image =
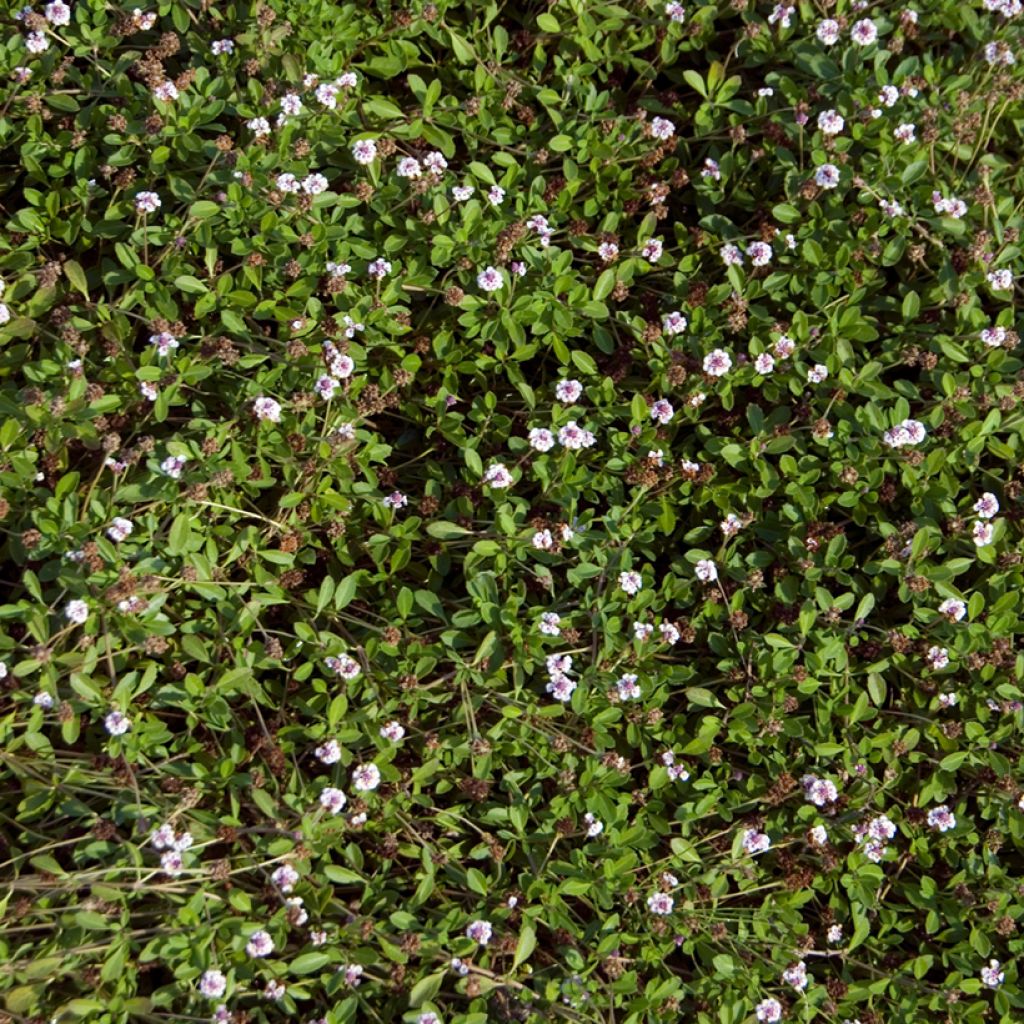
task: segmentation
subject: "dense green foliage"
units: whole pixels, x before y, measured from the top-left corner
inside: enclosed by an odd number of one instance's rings
[[[1020,624],[1024,377],[1016,321],[1024,181],[1018,0],[778,7],[739,0],[692,7],[642,0],[518,4],[164,0],[138,12],[90,0],[8,12],[0,109],[0,514],[0,779],[0,1000],[2,1021],[601,1022],[1018,1022],[1024,1013],[1017,963],[1024,906]]]

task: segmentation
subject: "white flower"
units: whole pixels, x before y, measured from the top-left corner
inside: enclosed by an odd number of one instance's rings
[[[851,40],[858,45],[865,46],[872,44],[877,40],[878,32],[876,25],[869,19],[862,19],[854,24],[851,29]]]
[[[273,399],[265,396],[260,396],[255,399],[253,403],[253,411],[257,419],[269,421],[275,423],[280,422],[282,408],[279,403]]]
[[[128,537],[133,531],[133,525],[132,521],[122,517],[115,517],[107,530],[107,534],[113,541],[118,542],[122,541]]]
[[[535,450],[541,452],[547,452],[554,446],[555,440],[551,431],[545,428],[532,428],[529,433],[528,438],[530,446]]]
[[[766,352],[762,352],[756,357],[753,364],[757,373],[765,377],[773,372],[775,362],[772,355]]]
[[[250,958],[260,958],[268,956],[274,950],[274,944],[271,938],[267,932],[263,930],[258,930],[252,933],[246,946],[246,951]]]
[[[111,711],[104,717],[104,725],[107,732],[112,736],[120,736],[125,734],[131,727],[131,722],[129,718],[117,709]]]
[[[422,168],[418,160],[411,157],[405,157],[398,162],[396,172],[399,177],[411,179],[419,178],[422,174]]]
[[[408,497],[399,490],[395,490],[390,494],[384,497],[382,501],[385,506],[394,509],[398,509],[408,505]]]
[[[880,91],[878,99],[883,106],[890,108],[898,101],[900,93],[898,89],[892,85],[884,85]]]
[[[499,186],[495,185],[490,188],[487,194],[487,197],[492,206],[499,206],[502,202],[505,196],[505,190]]]
[[[360,669],[359,664],[353,658],[346,654],[338,656],[330,656],[325,659],[325,664],[337,675],[349,681],[355,678],[359,675]]]
[[[300,878],[299,873],[290,864],[284,864],[275,869],[271,876],[271,881],[279,888],[282,893],[290,893],[293,889],[295,884]]]
[[[730,355],[725,351],[720,349],[716,349],[706,355],[703,361],[703,371],[710,376],[717,377],[725,375],[732,366],[732,361]]]
[[[771,847],[771,840],[766,834],[753,829],[746,829],[743,834],[742,844],[745,851],[752,855],[756,855],[766,851]]]
[[[620,588],[627,594],[633,596],[642,589],[643,583],[642,577],[637,571],[624,571],[619,574],[618,580]]]
[[[673,311],[663,316],[662,321],[662,326],[664,333],[670,336],[675,336],[685,331],[688,325],[688,319],[679,311]]]
[[[751,258],[752,265],[756,267],[766,266],[771,262],[772,252],[771,246],[764,242],[756,241],[749,245],[746,251],[747,256]]]
[[[25,38],[25,44],[27,49],[30,53],[37,54],[44,52],[49,48],[49,39],[40,31],[32,31]]]
[[[294,93],[286,93],[281,100],[281,106],[283,114],[290,116],[297,116],[301,111],[303,106],[300,97]]]
[[[652,119],[649,125],[650,134],[655,138],[661,141],[665,141],[672,137],[675,133],[675,125],[670,120],[657,116]]]
[[[380,785],[381,775],[379,768],[371,762],[358,765],[352,772],[352,787],[359,792],[366,792],[374,790]]]
[[[987,279],[993,290],[1000,291],[1010,291],[1013,287],[1014,281],[1014,277],[1011,271],[1006,267],[987,273]]]
[[[938,606],[938,611],[949,618],[953,621],[961,621],[967,613],[967,607],[965,602],[956,598],[947,598]]]
[[[894,138],[899,141],[905,144],[910,144],[916,141],[915,134],[916,126],[912,123],[906,122],[898,125],[893,131]]]
[[[656,915],[663,916],[670,914],[674,907],[674,901],[672,896],[666,893],[657,892],[648,897],[647,904],[651,913]]]
[[[832,19],[825,19],[818,24],[816,31],[816,36],[821,43],[827,46],[832,46],[837,42],[840,36],[840,26],[838,22]]]
[[[827,941],[831,944],[840,944],[843,940],[843,927],[839,924],[834,924],[828,928],[826,935]]]
[[[659,239],[649,239],[644,245],[641,251],[642,256],[649,262],[654,263],[661,259],[663,252],[663,242]]]
[[[974,524],[972,532],[974,545],[978,547],[986,546],[992,542],[994,529],[991,523],[978,521]]]
[[[139,191],[135,197],[135,207],[138,213],[153,213],[162,205],[161,200],[157,193],[150,191]]]
[[[309,195],[317,195],[323,193],[329,187],[329,183],[326,177],[319,173],[312,173],[302,180],[302,188],[305,193]]]
[[[367,272],[370,277],[377,280],[381,279],[391,273],[392,269],[392,264],[388,261],[379,257],[368,265]]]
[[[810,383],[821,383],[828,377],[828,368],[821,364],[817,364],[807,371],[807,378]]]
[[[153,90],[153,98],[166,102],[170,102],[178,98],[179,92],[174,82],[167,80],[156,86]],[[263,134],[269,134],[269,126],[264,118],[256,119],[266,126],[266,132]],[[250,127],[252,126],[250,121]]]
[[[725,266],[738,266],[743,264],[743,255],[739,248],[733,244],[725,244],[720,251],[720,256]]]
[[[755,1013],[758,1021],[762,1024],[774,1024],[781,1020],[782,1012],[780,1001],[770,997],[761,1001],[755,1008]]]
[[[447,168],[448,164],[443,154],[437,151],[432,151],[425,156],[423,160],[424,165],[430,173],[436,177],[441,176]]]
[[[806,965],[804,961],[800,961],[790,966],[783,972],[782,977],[783,982],[787,983],[799,992],[804,991],[807,987],[809,980],[806,969]]]
[[[999,987],[1003,982],[1005,978],[1005,974],[1001,969],[1001,965],[999,961],[995,959],[990,959],[988,966],[982,968],[980,972],[980,977],[983,984],[987,987],[994,989]]]
[[[556,398],[560,402],[567,404],[573,404],[578,400],[582,393],[583,389],[582,385],[579,381],[570,379],[563,379],[558,382],[555,389]]]
[[[333,764],[340,760],[341,754],[340,746],[337,740],[332,738],[315,748],[314,753],[321,762],[328,765]]]
[[[171,455],[164,459],[160,466],[162,472],[173,479],[180,478],[182,470],[187,460],[186,456],[175,456]]]
[[[940,832],[943,833],[956,827],[956,822],[955,815],[952,813],[947,805],[941,805],[930,810],[927,817],[928,825]]]
[[[594,814],[590,812],[585,812],[583,821],[587,826],[586,834],[588,838],[593,838],[600,834],[604,828],[603,822],[596,818]]]
[[[341,812],[347,803],[347,799],[344,793],[339,789],[335,787],[325,787],[321,792],[319,798],[320,805],[331,813],[336,815]]]
[[[510,487],[513,482],[513,478],[507,468],[501,462],[494,462],[487,469],[484,475],[484,483],[495,489],[504,489]]]
[[[211,51],[214,55],[229,54],[233,53],[234,49],[234,41],[231,39],[215,40],[211,45]]]
[[[404,738],[406,730],[397,720],[391,720],[379,729],[379,733],[383,738],[395,743],[399,742]]]
[[[462,202],[466,201],[471,198],[475,191],[472,186],[454,186],[452,189],[453,198],[457,201]]]
[[[352,144],[351,151],[356,162],[362,165],[367,165],[373,162],[377,155],[377,150],[375,142],[369,139],[359,140]]]
[[[493,933],[493,928],[490,922],[483,920],[477,920],[472,922],[467,926],[465,934],[470,939],[482,946],[487,945],[492,937]]]
[[[561,619],[557,612],[543,612],[537,629],[543,634],[551,636],[558,636],[561,632],[560,623]]]
[[[79,626],[87,620],[89,613],[89,609],[87,603],[83,600],[79,599],[75,599],[68,602],[65,608],[65,616],[68,621]]]
[[[225,993],[227,982],[225,975],[221,971],[214,969],[205,971],[200,980],[199,988],[202,995],[208,998],[220,998]]]
[[[54,0],[44,7],[44,16],[53,26],[65,26],[70,23],[71,15],[71,8],[60,0]]]
[[[484,292],[494,292],[502,288],[504,283],[501,273],[497,269],[492,266],[488,266],[477,274],[477,284]]]
[[[718,579],[718,573],[716,565],[714,561],[709,559],[701,559],[696,562],[695,567],[695,574],[700,581],[705,582],[711,582]]]
[[[840,173],[838,168],[834,165],[830,163],[826,163],[818,167],[815,174],[815,181],[822,189],[833,189],[838,185],[840,178]]]
[[[818,127],[825,135],[834,135],[842,132],[845,123],[844,119],[838,112],[833,109],[829,109],[820,113],[817,121]]]
[[[663,425],[669,423],[673,417],[674,413],[673,407],[669,401],[665,399],[659,399],[652,404],[650,408],[650,414],[652,419]]]
[[[1000,508],[998,498],[992,492],[984,492],[978,500],[973,506],[973,510],[977,513],[980,518],[987,519],[993,518],[998,512]]]
[[[947,649],[936,645],[930,646],[926,655],[926,660],[934,671],[940,670],[948,666],[950,661]]]
[[[278,190],[287,194],[294,194],[300,191],[301,185],[299,181],[294,174],[288,173],[281,173],[275,180],[275,186]]]

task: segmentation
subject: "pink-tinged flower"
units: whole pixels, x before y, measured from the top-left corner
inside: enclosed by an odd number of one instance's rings
[[[331,110],[336,109],[338,88],[335,83],[323,83],[318,86],[315,91],[316,99],[324,106]],[[372,162],[372,155],[369,160],[362,161],[356,156],[360,163],[367,163]],[[355,156],[355,146],[362,145],[358,141],[353,147],[353,153]],[[375,146],[372,153],[376,154]],[[371,141],[369,145],[374,145]]]
[[[162,205],[160,197],[157,193],[150,191],[141,191],[135,194],[135,207],[138,213],[154,213]]]
[[[280,422],[282,408],[279,403],[271,398],[263,396],[259,396],[253,402],[253,412],[258,420],[264,420],[276,423]]]
[[[339,88],[352,88],[356,87],[358,81],[357,74],[353,71],[348,71],[341,74],[336,81]]]
[[[821,779],[813,775],[805,775],[801,780],[806,800],[818,807],[822,807],[834,802],[839,798],[837,788],[833,782]]]
[[[834,165],[830,163],[825,163],[816,169],[814,180],[818,186],[826,190],[833,189],[839,184],[840,178],[840,173],[838,168]]]
[[[619,699],[624,700],[635,700],[640,698],[641,694],[641,690],[637,682],[638,677],[634,674],[625,674],[617,680],[615,685]]]
[[[943,833],[956,827],[956,822],[955,815],[952,813],[947,805],[941,805],[933,808],[928,812],[927,821],[928,825],[939,832]]]
[[[443,1024],[441,1019],[435,1012],[426,1012],[419,1015],[416,1021],[416,1024]]]
[[[740,266],[743,262],[743,256],[741,251],[735,244],[725,244],[720,251],[720,257],[725,266]]]
[[[325,787],[321,792],[319,798],[319,802],[321,806],[332,814],[337,815],[343,810],[347,802],[347,799],[343,791],[335,787]]]
[[[1007,335],[1006,328],[1001,326],[994,326],[992,327],[983,329],[980,333],[980,338],[985,345],[992,348],[999,347],[1005,342]]]
[[[287,194],[294,194],[299,192],[301,188],[301,184],[294,174],[288,173],[281,173],[275,180],[275,187],[280,191]]]
[[[862,19],[854,24],[851,29],[851,41],[860,46],[866,46],[870,45],[876,41],[878,37],[878,30],[874,22],[869,19]]]
[[[488,266],[477,274],[477,284],[484,292],[494,292],[499,290],[503,287],[504,281],[500,272],[492,266]]]
[[[381,774],[379,769],[373,762],[358,765],[352,772],[352,787],[359,792],[367,792],[377,789],[381,780]]]
[[[841,133],[845,123],[844,119],[838,112],[833,109],[829,109],[820,113],[817,122],[819,130],[826,135],[835,135]]]
[[[752,265],[756,267],[766,266],[771,262],[772,252],[771,246],[764,242],[756,241],[749,245],[746,251],[747,256],[750,257]]]
[[[998,512],[1000,507],[998,499],[992,492],[984,492],[978,500],[973,504],[973,509],[981,519],[992,519]]]
[[[1016,63],[1016,58],[1008,43],[1004,41],[994,41],[986,44],[983,50],[984,59],[991,65],[1000,65],[1009,66]],[[1019,0],[1013,0],[1017,7],[1021,7]]]
[[[950,664],[950,659],[946,648],[933,645],[929,648],[925,659],[931,668],[937,671],[945,668]]]
[[[71,18],[71,8],[61,0],[54,0],[44,6],[44,15],[47,21],[51,24],[59,27],[69,25]]]
[[[582,385],[579,381],[571,379],[563,379],[558,382],[555,389],[556,398],[559,402],[567,404],[574,404],[578,400],[582,393],[583,389]]]
[[[33,73],[31,68],[24,66],[18,66],[14,68],[12,73],[15,79],[19,84],[23,84],[30,80]]]
[[[493,933],[493,928],[490,922],[481,919],[471,922],[467,927],[465,933],[468,938],[482,946],[487,945],[491,940]]]
[[[379,280],[391,273],[392,269],[392,264],[388,261],[379,257],[369,264],[367,268],[367,273],[372,279]]]
[[[493,462],[487,469],[484,475],[484,483],[489,486],[495,489],[505,489],[511,486],[513,482],[512,475],[502,463],[498,462]]]
[[[613,262],[617,259],[619,252],[619,248],[615,243],[609,242],[604,242],[599,245],[598,250],[598,254],[605,263],[609,263]]]
[[[967,211],[966,203],[955,197],[944,198],[937,190],[932,192],[931,198],[935,212],[938,214],[949,216],[954,219],[961,219]]]
[[[770,849],[771,843],[770,837],[766,834],[753,829],[748,829],[743,832],[742,845],[744,850],[751,855],[758,855]]]
[[[718,574],[717,567],[714,561],[709,559],[701,559],[696,562],[694,571],[698,579],[703,582],[712,582],[718,579]]]
[[[73,624],[78,625],[84,624],[88,618],[89,610],[87,603],[83,600],[79,599],[73,599],[66,604],[65,609],[65,618]]]
[[[513,261],[510,265],[511,272],[517,276],[521,277],[525,276],[527,272],[527,268],[525,263],[521,261]]]
[[[674,906],[674,900],[672,896],[667,893],[657,892],[648,897],[647,904],[650,912],[655,915],[662,916],[666,916],[672,913]]]
[[[133,532],[134,526],[131,520],[121,517],[115,517],[106,532],[109,538],[116,543],[123,541]]]
[[[652,419],[663,425],[669,423],[673,417],[674,413],[674,409],[669,401],[665,399],[659,399],[652,404],[650,408],[650,414]]]
[[[141,31],[147,31],[152,28],[156,21],[157,16],[155,12],[144,12],[139,9],[132,10],[132,20],[134,25]]]
[[[505,190],[499,186],[495,185],[490,188],[487,193],[487,198],[492,206],[500,206],[505,196]]]
[[[541,616],[538,628],[542,634],[550,636],[558,636],[561,632],[560,622],[561,618],[558,613],[552,612],[544,612]]]
[[[840,26],[838,22],[832,19],[825,19],[818,24],[816,31],[816,36],[821,43],[826,46],[831,46],[838,42],[840,35]]]
[[[673,311],[663,316],[662,321],[662,326],[664,333],[670,336],[675,336],[684,332],[688,325],[688,319],[679,311]]]
[[[677,23],[683,23],[685,19],[685,8],[676,0],[672,0],[665,4],[665,12],[671,21]]]
[[[400,491],[396,490],[382,499],[384,506],[397,510],[408,505],[408,497]]]
[[[529,433],[528,438],[530,446],[535,450],[541,452],[547,452],[554,446],[555,440],[551,431],[545,428],[532,428]]]
[[[357,964],[349,964],[343,970],[345,983],[351,987],[358,987],[361,982],[361,979],[364,972],[364,966]],[[343,969],[339,968],[339,972]]]
[[[722,533],[727,537],[731,537],[738,533],[744,526],[743,520],[734,513],[729,513],[719,524]]]
[[[732,361],[730,355],[725,351],[720,349],[716,349],[706,355],[703,361],[703,369],[706,374],[713,377],[720,377],[726,374],[732,366]]]
[[[757,373],[763,376],[770,375],[774,369],[775,361],[772,355],[766,352],[762,352],[754,360],[754,368]]]
[[[271,881],[279,888],[281,892],[287,894],[293,890],[295,884],[300,878],[299,874],[292,865],[284,864],[275,869],[271,876]]]
[[[669,139],[674,135],[676,130],[673,122],[660,116],[655,116],[649,124],[648,129],[652,137],[661,141],[665,141]]]
[[[328,375],[323,375],[319,377],[314,385],[314,391],[319,397],[327,401],[332,399],[335,391],[339,386],[340,381]]]
[[[828,377],[828,368],[821,364],[816,364],[808,370],[807,375],[808,382],[815,384],[821,383]]]
[[[404,738],[406,731],[404,727],[396,720],[391,720],[379,729],[379,733],[381,737],[395,743],[399,742]]]
[[[229,38],[219,40],[215,40],[211,45],[211,51],[214,55],[231,54],[234,50],[234,41]]]
[[[898,141],[904,144],[910,144],[916,141],[915,135],[916,127],[913,123],[900,123],[893,131],[894,138]]]
[[[656,263],[661,257],[663,253],[663,242],[659,239],[649,239],[644,245],[641,251],[643,258],[652,263]]]
[[[972,531],[972,538],[975,546],[980,547],[989,545],[992,541],[994,533],[994,529],[991,523],[978,521],[974,523]]]
[[[447,161],[441,152],[436,151],[432,151],[423,158],[423,164],[429,172],[436,177],[440,177],[448,167]]]
[[[806,965],[804,961],[800,961],[795,964],[789,966],[782,974],[782,981],[790,985],[799,992],[803,992],[808,986],[809,978],[807,974]]]
[[[301,186],[304,193],[313,196],[318,195],[324,192],[328,189],[329,185],[328,179],[323,175],[319,173],[312,173],[302,180]]]
[[[178,90],[174,82],[167,80],[154,87],[152,94],[155,99],[165,102],[170,102],[178,98],[179,94]],[[257,119],[266,125],[266,120],[261,118]],[[269,134],[269,126],[268,124],[266,134]]]
[[[711,158],[705,158],[704,165],[701,171],[701,176],[707,178],[711,178],[717,181],[721,178],[720,168],[718,162]]]
[[[49,40],[43,32],[39,31],[32,31],[25,38],[26,49],[33,54],[38,54],[46,51],[50,45]]]
[[[827,941],[831,944],[836,945],[842,942],[844,937],[842,924],[834,924],[827,929],[826,936]]]
[[[351,149],[352,155],[356,162],[362,165],[367,165],[373,162],[377,156],[377,148],[375,142],[370,139],[363,139],[353,143]]]
[[[554,546],[554,539],[549,529],[544,529],[533,533],[531,540],[532,546],[539,550],[551,550]]]
[[[120,736],[128,732],[131,727],[131,722],[129,718],[120,711],[115,709],[109,712],[104,719],[104,726],[109,735],[114,736]]]
[[[1000,291],[1007,291],[1012,290],[1014,282],[1014,277],[1010,269],[1004,268],[987,273],[987,279],[993,290]]]
[[[452,189],[452,194],[454,199],[459,202],[463,202],[469,200],[474,193],[475,189],[471,186],[454,186]]]
[[[776,359],[784,360],[790,357],[795,350],[796,346],[794,341],[786,335],[782,335],[773,345],[773,352]]]
[[[220,971],[215,969],[205,971],[200,980],[199,987],[201,993],[204,997],[213,999],[222,997],[226,990],[227,980],[224,974]]]
[[[350,681],[356,678],[360,672],[360,666],[352,657],[347,654],[343,654],[339,656],[330,656],[325,659],[325,665],[340,677]]]
[[[755,1008],[755,1015],[760,1024],[775,1024],[782,1019],[782,1007],[780,1002],[776,999],[770,997],[761,1001]]]
[[[947,598],[939,605],[938,609],[939,613],[945,616],[952,621],[958,622],[963,619],[967,611],[967,607],[965,602],[956,598]]]
[[[286,93],[281,100],[281,106],[282,114],[288,116],[296,116],[301,113],[303,105],[299,96],[294,93]]]
[[[658,628],[660,633],[662,642],[670,646],[676,645],[680,638],[680,633],[676,626],[670,623],[661,623]]]
[[[1001,968],[1000,962],[996,959],[990,959],[988,966],[982,968],[980,972],[980,977],[982,982],[986,987],[994,989],[998,988],[1005,981],[1005,975]]]
[[[309,933],[310,943],[315,947],[319,947],[325,945],[328,940],[328,934],[325,930],[311,929]]]
[[[187,456],[175,456],[171,455],[164,459],[160,466],[162,472],[173,479],[180,478],[182,471],[187,460]]]
[[[636,571],[631,570],[620,572],[618,579],[620,588],[628,595],[633,596],[641,590],[643,586],[642,576]]]
[[[179,342],[173,335],[166,331],[151,335],[149,339],[150,344],[154,346],[159,357],[166,357],[179,347]]]
[[[560,673],[552,673],[546,686],[546,692],[561,702],[566,702],[571,699],[572,695],[575,690],[577,685],[576,681],[564,674]]]
[[[280,982],[275,980],[271,980],[267,982],[263,992],[264,998],[270,1001],[279,1001],[284,998],[286,991],[286,986]]]
[[[888,201],[883,199],[879,201],[879,207],[885,216],[892,218],[903,216],[905,212],[901,204],[895,201]]]
[[[168,850],[162,854],[160,858],[161,870],[171,877],[178,877],[182,874],[184,866],[184,860],[180,852],[176,850]]]
[[[405,157],[399,161],[396,170],[396,174],[400,177],[410,179],[414,179],[419,178],[422,174],[422,167],[418,160],[411,157]]]
[[[337,740],[332,738],[315,748],[314,752],[316,756],[322,763],[330,765],[339,761],[341,756],[341,750]]]

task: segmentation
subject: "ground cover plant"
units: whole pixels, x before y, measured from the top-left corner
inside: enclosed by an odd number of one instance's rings
[[[1020,2],[718,2],[388,3],[39,0],[6,12],[0,104],[0,576],[0,1021],[418,1022],[1013,1022],[1024,1016],[1019,974],[1024,893],[1020,616],[1024,387],[1017,321],[1024,194]]]

